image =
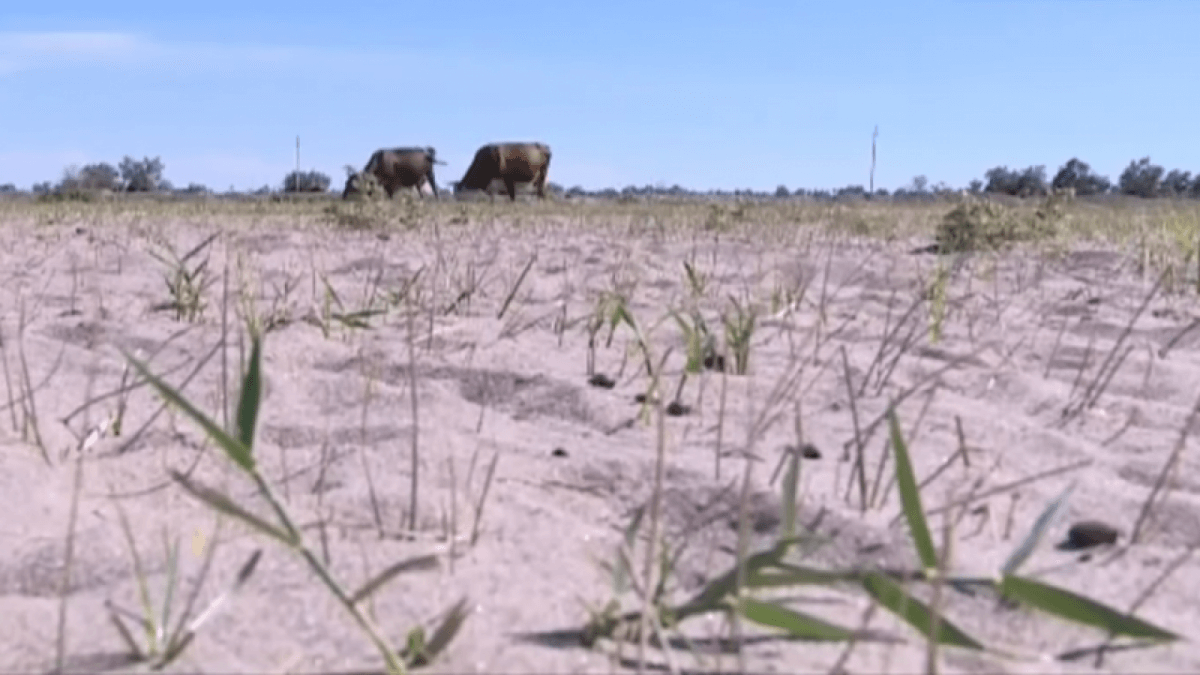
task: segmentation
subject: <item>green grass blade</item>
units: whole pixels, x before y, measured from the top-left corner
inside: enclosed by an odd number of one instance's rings
[[[423,640],[419,651],[402,655],[404,659],[410,666],[419,667],[429,663],[448,646],[468,618],[470,611],[467,606],[468,599],[464,597],[450,609],[443,621],[434,631],[431,637],[427,640]]]
[[[849,582],[860,582],[863,576],[861,572],[848,570],[844,571],[818,569],[784,563],[780,563],[771,569],[756,569],[747,573],[745,583],[746,587],[753,588],[767,588],[784,586],[807,585],[826,585]]]
[[[999,590],[1006,596],[1048,613],[1076,622],[1104,629],[1116,635],[1168,641],[1179,640],[1179,636],[1135,617],[1064,589],[1017,576],[1005,576],[999,584]]]
[[[203,625],[214,615],[223,603],[237,593],[253,574],[262,555],[262,549],[256,549],[239,570],[232,584],[221,594],[211,601],[209,605],[193,620],[188,625],[187,632],[191,634],[198,632]]]
[[[724,608],[724,599],[733,593],[737,583],[737,567],[735,566],[712,581],[691,599],[678,609],[678,615],[680,619],[693,614],[704,613]],[[751,555],[745,561],[746,578],[753,576],[769,565],[778,564],[787,550],[787,546],[777,545],[770,550]]]
[[[619,550],[613,570],[613,583],[614,593],[620,595],[630,588],[630,579],[632,572],[629,568],[629,564],[627,559]],[[628,551],[632,552],[636,541],[636,536],[646,512],[643,507],[639,507],[635,511],[623,534],[624,543]]]
[[[798,484],[800,476],[800,453],[798,449],[788,453],[787,466],[782,483],[782,537],[787,538],[794,537],[797,517],[797,510]]]
[[[389,581],[400,574],[408,571],[425,570],[437,568],[438,558],[434,555],[425,555],[404,560],[390,566],[368,581],[350,596],[350,601],[356,604],[373,594]]]
[[[322,273],[321,278],[325,288],[327,299],[331,299],[340,309],[344,306],[339,296],[330,283],[327,277]]]
[[[226,454],[245,471],[251,472],[255,469],[251,450],[229,434],[175,390],[150,372],[144,363],[123,352],[126,358],[143,377],[170,403],[179,408],[200,425],[207,435],[225,450]]]
[[[983,645],[963,632],[943,616],[937,622],[937,638],[931,635],[933,614],[924,603],[908,594],[903,588],[884,575],[877,573],[868,573],[862,582],[866,591],[876,599],[880,605],[892,612],[911,625],[927,638],[937,639],[937,643],[978,650],[983,650]]]
[[[112,604],[106,601],[106,605],[110,621],[116,629],[130,652],[131,658],[135,661],[141,661],[145,660],[145,656],[139,647],[130,630],[120,618]]]
[[[686,361],[684,371],[690,373],[700,373],[703,367],[703,356],[702,352],[703,346],[699,333],[694,327],[690,325],[676,312],[672,310],[669,315],[676,321],[684,338],[686,349]]]
[[[1001,572],[1002,577],[1012,575],[1027,560],[1050,527],[1054,524],[1063,505],[1076,486],[1073,482],[1063,493],[1049,505],[1038,518],[1030,532],[1017,548],[1013,552],[1002,567]]]
[[[252,454],[256,423],[261,401],[261,337],[253,334],[251,353],[247,371],[243,379],[242,387],[238,405],[237,419],[239,439],[242,446],[246,451],[246,458],[249,464],[243,467],[248,471],[253,468],[253,458]]]
[[[743,597],[739,604],[738,610],[744,617],[761,625],[782,629],[788,633],[790,637],[799,639],[841,641],[850,640],[855,632],[776,604],[759,600],[749,597]]]
[[[146,635],[147,643],[147,652],[152,655],[158,652],[158,633],[157,628],[154,624],[154,615],[146,573],[127,517],[119,502],[116,503],[119,520],[129,548],[134,566],[134,572],[137,582],[139,598],[142,608],[142,615],[139,620]]]
[[[178,658],[194,640],[195,632],[187,632],[179,639],[171,643],[161,657],[156,661],[152,665],[153,670],[161,670]]]
[[[164,597],[158,629],[160,643],[165,645],[170,641],[170,637],[167,633],[170,625],[171,612],[176,586],[178,582],[178,564],[179,540],[177,536],[173,544],[169,541],[165,527],[162,532],[164,545],[167,553],[167,575],[165,584]]]
[[[171,471],[171,477],[192,495],[220,512],[233,517],[292,548],[296,546],[297,542],[282,530],[243,508],[225,495],[213,489],[194,482],[182,474],[176,471]]]
[[[938,559],[922,507],[918,485],[915,479],[907,447],[900,430],[894,407],[889,407],[888,416],[890,433],[895,462],[895,472],[904,512],[909,524],[914,543],[920,560],[925,569],[937,569]]]

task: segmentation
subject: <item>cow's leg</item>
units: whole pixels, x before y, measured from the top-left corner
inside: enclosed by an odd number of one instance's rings
[[[505,178],[504,180],[505,186],[511,201],[515,203],[516,193],[516,188],[515,179],[511,178]]]
[[[435,200],[440,200],[440,196],[434,175],[431,169],[428,175],[428,180],[433,190],[435,196]]]

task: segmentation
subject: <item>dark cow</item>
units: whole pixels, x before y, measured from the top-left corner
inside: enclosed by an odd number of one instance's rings
[[[436,150],[432,147],[419,148],[409,147],[405,148],[381,149],[374,152],[361,173],[373,175],[391,198],[399,188],[416,187],[419,195],[421,186],[427,179],[432,188],[435,198],[439,196],[433,169],[435,164],[446,164],[436,160]],[[359,192],[355,174],[348,177],[342,198],[347,198]]]
[[[467,190],[489,190],[492,181],[498,179],[503,181],[511,200],[516,201],[516,182],[532,182],[540,199],[545,197],[545,188],[551,156],[551,149],[543,143],[495,143],[485,145],[478,150],[471,165],[462,179],[455,187],[455,193]]]

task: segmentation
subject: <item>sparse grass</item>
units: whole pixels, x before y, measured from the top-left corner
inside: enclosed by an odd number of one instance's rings
[[[165,242],[161,245],[167,252],[150,251],[150,255],[168,267],[168,271],[163,276],[171,300],[159,307],[175,311],[175,320],[193,322],[199,320],[208,306],[203,295],[217,279],[209,273],[207,256],[199,258],[204,251],[215,241],[220,233],[214,233],[180,257],[171,245]]]
[[[602,610],[594,612],[580,634],[587,645],[603,638],[646,639],[647,611],[655,612],[654,622],[669,631],[691,618],[713,613],[733,615],[775,630],[793,639],[847,641],[860,637],[856,631],[762,597],[772,590],[813,584],[835,588],[845,584],[859,587],[877,603],[919,632],[930,644],[928,668],[936,665],[936,644],[1012,657],[1013,652],[995,647],[989,648],[959,628],[938,610],[940,588],[987,587],[1007,599],[1075,623],[1104,629],[1114,635],[1162,643],[1180,640],[1177,634],[1080,595],[1016,573],[1044,538],[1066,500],[1071,488],[1046,507],[1027,535],[993,577],[962,576],[947,572],[945,555],[939,555],[931,537],[908,451],[892,407],[888,417],[902,507],[921,566],[918,570],[850,569],[820,569],[789,560],[792,549],[814,541],[812,533],[793,535],[800,468],[798,455],[792,454],[784,480],[782,530],[772,548],[738,558],[733,568],[715,578],[682,604],[669,604],[660,592],[642,610],[621,614],[618,603],[611,602]],[[930,584],[935,590],[933,606],[925,603],[904,587],[913,584]],[[611,567],[618,582],[629,576],[625,553]],[[622,552],[632,541],[641,521],[639,511],[627,530]],[[673,572],[670,564],[663,562],[664,575]]]
[[[387,307],[377,305],[372,297],[366,299],[366,305],[357,309],[348,309],[326,275],[320,274],[323,292],[320,303],[315,305],[310,312],[303,317],[304,321],[320,329],[325,338],[331,338],[334,334],[334,329],[339,326],[347,331],[371,329],[373,318],[387,314]]]
[[[723,616],[743,668],[752,625],[784,638],[845,642],[843,660],[873,639],[865,626],[880,607],[925,640],[925,670],[936,672],[948,646],[1003,656],[1029,656],[984,645],[954,621],[963,589],[985,589],[1020,605],[1100,628],[1108,635],[1165,644],[1178,636],[1126,613],[1020,573],[1063,509],[1069,490],[1050,503],[993,576],[967,576],[954,570],[965,554],[959,523],[979,506],[998,519],[1002,514],[986,497],[1010,495],[1009,530],[1019,488],[1088,466],[1077,461],[1014,481],[983,483],[992,469],[974,463],[965,438],[981,432],[955,417],[956,452],[918,465],[935,468],[918,480],[909,444],[945,419],[941,394],[983,395],[954,379],[968,366],[1003,373],[1016,349],[985,327],[1013,320],[998,298],[982,312],[971,308],[984,286],[1008,281],[999,255],[984,265],[940,256],[931,276],[908,287],[886,281],[850,301],[838,295],[859,282],[877,248],[848,263],[833,252],[852,237],[891,239],[944,236],[949,252],[1023,243],[1061,264],[1070,254],[1063,231],[1125,242],[1158,280],[1106,351],[1090,346],[1074,372],[1053,360],[1081,323],[1063,316],[1042,375],[1065,377],[1062,427],[1101,403],[1130,354],[1135,325],[1163,298],[1200,289],[1196,207],[1149,204],[1144,210],[1063,200],[979,205],[730,201],[496,204],[417,201],[403,195],[389,202],[278,201],[273,203],[49,202],[24,206],[37,222],[51,226],[85,215],[95,229],[116,218],[173,219],[201,225],[222,219],[370,229],[422,263],[414,274],[385,284],[383,266],[366,274],[359,299],[312,264],[314,308],[307,321],[345,344],[397,333],[392,381],[409,409],[374,410],[383,372],[364,373],[360,445],[368,446],[367,414],[412,417],[411,447],[395,459],[411,480],[399,527],[406,546],[416,541],[431,453],[420,446],[444,431],[421,397],[444,356],[441,325],[495,322],[502,341],[550,332],[559,350],[585,349],[589,379],[618,337],[626,343],[608,372],[644,393],[628,444],[645,444],[647,491],[608,563],[613,597],[590,610],[584,642],[637,643],[637,667],[648,668],[651,648],[661,648],[666,670],[680,673],[682,652],[711,667],[686,632],[701,615]],[[334,531],[323,485],[340,456],[327,442],[313,471],[319,542],[306,542],[292,512],[291,467],[281,444],[282,501],[255,458],[254,432],[261,389],[261,336],[290,324],[301,273],[290,273],[264,293],[253,271],[240,278],[238,307],[252,334],[233,426],[208,418],[179,393],[223,343],[172,389],[130,359],[171,407],[195,421],[267,503],[269,518],[183,472],[171,472],[172,482],[218,513],[250,527],[302,561],[341,606],[393,672],[425,663],[447,646],[467,616],[465,601],[454,605],[431,637],[414,628],[401,645],[380,627],[371,600],[395,576],[436,564],[434,555],[409,558],[371,574],[356,592],[332,572],[329,532]],[[813,564],[805,558],[830,542],[802,522],[803,479],[813,474],[800,424],[800,403],[814,390],[824,397],[820,430],[841,429],[848,475],[839,462],[833,488],[858,515],[899,504],[919,565],[911,570]],[[673,479],[675,455],[714,443],[714,478],[722,484],[722,456],[740,471],[736,550],[722,572],[682,597],[681,560],[697,543],[669,529],[663,498]],[[162,532],[166,579],[156,595],[131,521],[118,511],[136,582],[138,613],[109,606],[109,615],[133,661],[161,668],[183,653],[210,613],[192,611],[219,540],[213,532],[188,602],[183,603],[178,538]],[[632,246],[597,262],[568,257],[571,280],[548,311],[537,307],[547,272],[535,253],[479,255],[479,242],[520,233],[547,237],[575,235],[592,228],[661,245],[693,240],[693,250],[667,283],[648,276]],[[460,484],[461,458],[431,454],[450,469],[449,509],[442,508],[442,533],[452,561],[480,541],[488,495],[514,481],[497,473],[502,451],[481,460],[478,445]],[[797,442],[783,455],[779,528],[768,547],[751,547],[749,504],[754,466],[768,454],[771,429],[794,412]],[[160,253],[176,320],[205,324],[206,291],[215,280],[204,254],[216,233],[182,256]],[[27,323],[22,311],[16,339],[2,342],[10,423],[49,458],[38,430],[39,389],[21,345]],[[815,584],[868,602],[859,626],[803,611],[780,593]],[[1146,539],[1180,466],[1190,418],[1145,501],[1130,542]],[[778,245],[805,263],[795,272],[739,261],[734,282],[717,265],[740,247]],[[372,462],[360,453],[379,537],[388,530]],[[949,473],[971,488],[947,492],[940,506],[924,507],[929,488]],[[701,382],[693,419],[669,420],[689,381]],[[924,404],[904,437],[894,410],[913,396]],[[887,305],[882,329],[856,325],[873,301]],[[72,270],[69,312],[87,316],[75,293],[86,274]],[[124,376],[117,391],[119,428],[132,386]],[[413,249],[431,234],[437,238],[436,261]],[[257,552],[236,575],[230,594],[248,578],[259,558]],[[69,546],[61,608],[65,617],[73,549]],[[936,546],[926,518],[942,515],[941,543]],[[730,440],[727,424],[745,423],[746,441]],[[718,402],[705,406],[703,392],[720,378]],[[1160,348],[1160,359],[1193,328],[1193,324]],[[712,258],[694,252],[697,241],[711,242]],[[573,319],[580,295],[593,309]],[[913,374],[918,358],[942,360]],[[971,337],[969,352],[960,339],[964,319]],[[61,668],[66,648],[61,637],[56,653]],[[1019,283],[1037,287],[1040,271]],[[239,257],[239,273],[254,265]]]
[[[426,566],[422,560],[410,559],[390,566],[352,592],[336,579],[305,540],[301,530],[258,468],[254,452],[254,443],[262,391],[261,370],[262,345],[260,336],[253,334],[250,359],[242,381],[241,394],[238,402],[236,436],[228,433],[171,387],[150,372],[146,365],[130,356],[125,356],[158,393],[193,419],[225,453],[229,461],[250,478],[269,505],[275,519],[274,523],[260,517],[225,494],[175,471],[170,474],[175,482],[192,496],[219,513],[232,517],[279,544],[303,561],[349,615],[376,649],[389,673],[403,673],[410,667],[426,663],[447,646],[467,618],[468,612],[465,598],[457,603],[430,637],[425,637],[424,629],[418,626],[409,632],[404,650],[397,650],[362,609],[361,603],[398,575],[411,569]]]

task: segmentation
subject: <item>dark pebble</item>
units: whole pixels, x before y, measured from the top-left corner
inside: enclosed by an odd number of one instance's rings
[[[557,447],[552,450],[551,455],[554,457],[566,457],[569,455],[563,447]]]
[[[821,459],[821,454],[815,446],[809,443],[805,443],[801,448],[801,456],[807,459]]]
[[[703,364],[706,369],[722,372],[725,372],[725,359],[723,355],[717,354],[712,354],[705,356]]]

